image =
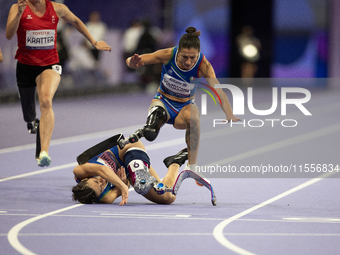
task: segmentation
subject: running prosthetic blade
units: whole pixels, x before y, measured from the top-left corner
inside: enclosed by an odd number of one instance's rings
[[[109,149],[118,145],[120,140],[124,139],[124,138],[123,134],[118,134],[116,135],[111,137],[99,143],[88,149],[81,154],[77,157],[77,161],[79,165],[85,164],[87,162],[92,158],[97,155]]]
[[[201,183],[208,189],[210,190],[211,194],[211,201],[214,207],[215,206],[217,205],[217,201],[216,196],[214,192],[213,188],[209,181],[197,174],[190,170],[183,170],[178,176],[174,186],[173,187],[173,194],[176,195],[183,181],[184,180],[188,178],[192,178]]]
[[[40,126],[39,119],[35,119],[35,123],[37,124],[36,133],[36,147],[35,158],[38,159],[40,155],[41,148],[40,133]]]

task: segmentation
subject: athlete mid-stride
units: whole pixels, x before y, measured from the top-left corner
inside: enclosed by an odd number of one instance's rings
[[[48,154],[51,137],[53,132],[55,119],[52,107],[52,100],[61,80],[62,71],[57,50],[57,26],[60,18],[72,24],[96,49],[101,50],[111,51],[111,47],[107,45],[104,41],[95,41],[82,21],[71,12],[65,5],[46,0],[18,0],[16,4],[13,4],[9,12],[6,29],[6,38],[10,41],[17,33],[18,47],[15,58],[18,60],[16,70],[17,82],[24,120],[30,133],[37,133],[37,149],[36,158],[39,166],[50,166],[51,160]],[[40,122],[36,117],[35,96],[37,90],[39,100],[41,115]],[[41,141],[41,149],[39,147]]]

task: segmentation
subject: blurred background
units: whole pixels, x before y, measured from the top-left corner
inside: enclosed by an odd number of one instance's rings
[[[126,1],[110,0],[59,0],[84,22],[97,40],[105,40],[112,48],[112,52],[96,52],[84,40],[82,36],[69,25],[59,22],[58,35],[58,49],[63,70],[62,79],[56,97],[76,96],[97,93],[144,91],[152,93],[159,84],[161,66],[156,65],[129,71],[124,60],[135,52],[141,54],[176,45],[180,37],[188,26],[193,26],[201,31],[201,50],[214,67],[217,77],[272,78],[340,78],[340,72],[340,10],[340,0],[212,0],[208,1],[196,0],[130,0]],[[14,60],[17,44],[16,37],[9,41],[5,38],[5,30],[9,9],[16,0],[0,0],[0,47],[3,53],[4,59],[0,66],[0,102],[10,102],[18,100],[15,74],[16,60]],[[307,85],[323,87],[331,86],[340,88],[340,85],[324,83]]]

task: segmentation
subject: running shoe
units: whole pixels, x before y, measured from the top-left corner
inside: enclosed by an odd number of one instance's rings
[[[188,158],[188,151],[186,147],[176,154],[177,155],[170,156],[164,159],[163,162],[168,169],[170,165],[174,163],[176,163],[182,166]]]
[[[38,160],[37,158],[38,166],[44,167],[47,166],[49,166],[51,162],[51,159],[46,151],[42,151],[40,154]]]

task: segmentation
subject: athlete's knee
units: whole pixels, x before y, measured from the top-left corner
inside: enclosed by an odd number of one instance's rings
[[[41,96],[43,97],[39,98],[39,102],[41,110],[44,111],[42,110],[47,110],[52,109],[52,98],[51,98],[48,96]]]
[[[143,136],[144,136],[146,140],[151,141],[155,140],[158,135],[160,128],[166,123],[167,119],[167,114],[164,108],[160,106],[156,105],[150,109],[146,124],[143,130]]]
[[[139,148],[131,148],[125,153],[124,158],[125,164],[126,164],[131,178],[133,187],[137,193],[143,195],[147,194],[154,185],[153,184],[158,180],[149,173],[150,162],[149,158],[145,151]]]

